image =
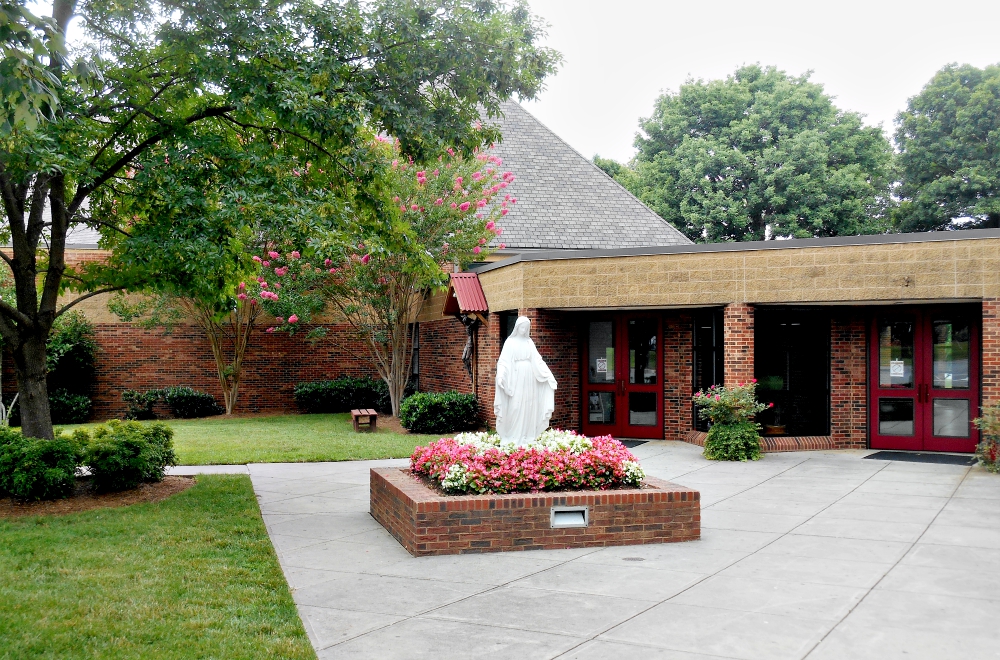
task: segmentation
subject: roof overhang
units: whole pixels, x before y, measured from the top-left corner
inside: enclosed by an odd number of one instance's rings
[[[450,274],[450,280],[443,312],[446,315],[472,315],[484,320],[489,311],[488,304],[477,274],[468,272]]]

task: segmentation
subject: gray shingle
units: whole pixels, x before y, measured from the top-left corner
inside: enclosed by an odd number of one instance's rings
[[[518,201],[500,224],[505,229],[501,239],[509,248],[580,249],[607,249],[691,244],[689,239],[643,204],[591,162],[576,151],[514,101],[502,105],[504,116],[499,122],[504,139],[493,152],[503,159],[503,169],[513,171],[517,178],[508,190]]]

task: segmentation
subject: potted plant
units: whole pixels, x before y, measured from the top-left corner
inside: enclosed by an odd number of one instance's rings
[[[704,455],[711,460],[759,460],[761,451],[759,437],[760,425],[754,421],[756,414],[774,405],[759,403],[756,398],[756,379],[746,383],[739,383],[734,387],[713,386],[694,395],[693,402],[699,409],[698,416],[711,422],[705,444]]]

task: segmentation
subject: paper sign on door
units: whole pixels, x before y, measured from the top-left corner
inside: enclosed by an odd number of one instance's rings
[[[904,360],[890,360],[890,377],[897,378],[895,377],[902,378],[905,376],[904,371]]]

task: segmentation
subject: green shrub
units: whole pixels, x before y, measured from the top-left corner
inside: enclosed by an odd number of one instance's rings
[[[333,380],[298,383],[294,390],[294,397],[298,406],[309,414],[348,412],[353,409],[366,408],[373,408],[381,412],[390,412],[391,408],[388,387],[384,380],[379,378],[343,376]]]
[[[114,420],[93,429],[84,453],[84,461],[90,469],[95,490],[99,492],[109,492],[133,489],[143,482],[157,482],[163,479],[165,467],[177,464],[172,443],[173,430],[161,423],[146,425],[136,422]]]
[[[91,322],[81,312],[73,310],[56,319],[46,343],[47,377],[49,390],[63,389],[74,394],[89,394],[95,372],[95,358],[98,348],[95,338],[95,329]]]
[[[475,429],[480,425],[477,402],[474,394],[462,394],[455,391],[441,393],[416,393],[404,399],[400,407],[400,421],[403,427],[415,433],[448,433]]]
[[[753,422],[745,421],[731,424],[713,424],[707,434],[704,450],[705,457],[711,460],[744,461],[749,460],[758,460],[761,453],[759,435],[759,425]]]
[[[170,408],[173,415],[179,418],[194,418],[211,416],[223,413],[224,409],[218,405],[213,396],[207,393],[199,391],[189,387],[177,386],[166,388],[162,390],[164,400]]]
[[[143,392],[136,390],[124,390],[122,393],[122,399],[127,405],[127,411],[125,417],[128,420],[149,420],[156,419],[156,415],[153,409],[155,405],[163,396],[162,390],[156,389]]]
[[[980,440],[975,453],[979,465],[985,467],[989,472],[996,473],[1000,472],[1000,406],[988,406],[983,408],[982,417],[977,418],[972,421],[980,431]]]
[[[4,427],[0,433],[0,492],[23,500],[32,500],[64,498],[72,494],[75,486],[75,475],[80,456],[80,446],[76,441],[65,436],[59,436],[53,440],[25,438],[18,432]]]
[[[53,424],[73,424],[86,422],[90,416],[92,401],[88,396],[81,394],[75,394],[65,389],[57,389],[49,392],[50,414]]]

